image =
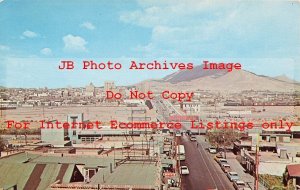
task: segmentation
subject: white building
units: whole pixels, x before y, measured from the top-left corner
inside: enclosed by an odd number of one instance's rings
[[[92,82],[91,84],[90,82],[90,84],[86,86],[85,91],[84,95],[85,93],[85,96],[95,96],[95,87]]]
[[[201,110],[201,103],[199,102],[184,102],[181,104],[181,108],[185,113],[190,114],[199,114]]]

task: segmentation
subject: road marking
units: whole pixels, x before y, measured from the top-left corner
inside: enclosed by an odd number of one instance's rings
[[[222,180],[221,181],[221,177],[217,174],[222,174],[220,175],[224,174],[222,170],[220,171],[222,172],[219,172],[217,167],[215,163],[216,163],[214,160],[213,164],[211,161],[210,164],[214,166],[212,166],[213,168],[213,170],[216,174],[223,187],[226,189],[226,188]],[[206,150],[205,152],[206,156],[208,159],[209,161],[211,157],[208,155],[210,155]],[[200,144],[203,150],[205,150],[203,145],[201,144]],[[204,142],[202,141],[204,144],[209,145],[207,142]],[[225,177],[227,177],[226,175]],[[200,140],[201,142],[201,139]]]
[[[215,181],[212,175],[212,174],[209,169],[202,154],[199,149],[197,149],[200,154],[200,155],[204,161],[204,163],[208,171],[215,186],[216,189],[217,187],[216,182]],[[185,137],[185,139],[186,139],[186,138]]]
[[[216,174],[217,177],[221,184],[224,189],[226,189],[226,188],[222,180],[221,180],[219,175],[217,174],[220,174],[217,170],[216,166],[214,165],[216,164],[210,163],[212,166],[213,170]],[[210,160],[210,158],[207,154],[203,153],[205,154],[207,159]],[[204,149],[201,143],[199,143],[202,149],[204,150]]]

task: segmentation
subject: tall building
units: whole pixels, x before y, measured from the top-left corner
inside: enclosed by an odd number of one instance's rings
[[[104,86],[104,91],[114,91],[116,88],[114,81],[105,81]]]
[[[84,96],[95,96],[95,87],[92,82],[90,84],[86,86],[84,94],[86,95]]]

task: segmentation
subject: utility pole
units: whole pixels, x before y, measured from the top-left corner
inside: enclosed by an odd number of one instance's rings
[[[176,137],[175,132],[173,132],[174,143],[175,153],[175,158],[177,170],[178,172],[180,177],[179,178],[179,184],[180,190],[182,185],[181,181],[182,175],[180,169],[180,160],[178,155],[179,151],[178,153],[179,149],[179,144]]]
[[[150,158],[150,141],[148,146],[148,137],[147,135],[149,134],[147,134],[148,132],[146,128],[145,129],[145,136],[146,140],[145,138],[146,142],[146,148],[148,152],[148,158]],[[144,119],[145,123],[146,121],[146,117],[147,117],[146,113],[146,109],[145,108]]]
[[[44,107],[44,103],[42,107],[43,120],[45,120],[45,116]]]
[[[27,145],[27,134],[25,130],[25,145]]]
[[[132,129],[131,137],[132,139],[133,144],[132,148],[133,146],[133,152],[135,157],[135,146],[133,145],[135,145],[133,133],[133,127]],[[132,106],[131,108],[131,121],[133,124],[133,111],[134,113]]]
[[[3,107],[2,109],[2,104],[0,104],[1,117],[1,119],[3,115],[2,111]]]
[[[254,190],[258,190],[258,186],[259,174],[259,169],[258,171],[259,165],[259,134],[257,134],[256,140],[257,140],[256,144],[255,157],[255,169],[254,184]]]
[[[254,190],[258,190],[258,181],[259,177],[258,170],[259,166],[258,168],[259,164],[259,149],[258,145],[256,145],[256,149],[255,164],[255,176],[254,180],[255,178],[254,185],[255,185]]]
[[[227,158],[226,155],[226,146],[225,137],[225,133],[223,130],[223,137],[222,135],[223,141],[224,155],[225,160]]]
[[[116,168],[116,164],[115,159],[116,161],[115,148],[115,143],[113,148],[114,154],[114,168]]]

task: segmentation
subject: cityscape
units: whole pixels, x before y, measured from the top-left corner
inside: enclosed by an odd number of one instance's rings
[[[300,190],[300,31],[299,23],[300,13],[300,0],[257,1],[219,0],[113,0],[109,1],[87,0],[64,1],[60,0],[0,0],[0,190],[216,190]]]
[[[276,188],[296,189],[299,182],[295,176],[300,166],[300,91],[290,91],[250,90],[238,92],[223,92],[199,89],[194,91],[191,101],[180,101],[164,99],[160,95],[160,88],[152,87],[151,80],[130,86],[117,86],[115,81],[104,81],[104,86],[96,87],[92,82],[84,87],[50,89],[46,88],[1,88],[1,139],[2,143],[1,160],[1,170],[8,171],[1,182],[4,189],[150,189],[269,189]],[[130,92],[137,91],[147,93],[150,89],[153,93],[151,98],[130,98]],[[206,123],[214,123],[218,121],[221,127],[226,123],[227,128],[218,128],[213,124],[210,128],[200,127],[190,127]],[[107,98],[107,91],[124,94],[121,98]],[[261,124],[267,122],[271,125],[265,129]],[[26,172],[26,177],[15,174]],[[28,123],[27,127],[21,127],[21,123]],[[244,127],[251,121],[251,127]]]

